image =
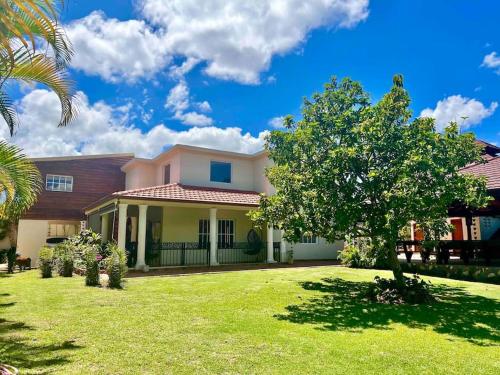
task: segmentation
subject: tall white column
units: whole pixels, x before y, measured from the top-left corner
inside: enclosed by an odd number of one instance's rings
[[[106,213],[101,216],[101,237],[103,242],[107,242],[108,241],[109,221],[109,214]]]
[[[137,260],[135,268],[138,269],[144,269],[146,265],[145,260],[146,235],[146,223],[147,211],[148,205],[139,205],[138,231],[137,254]]]
[[[119,203],[118,206],[118,239],[117,243],[119,248],[124,249],[125,249],[126,235],[127,210],[128,204],[123,203]]]
[[[272,225],[268,225],[267,230],[267,263],[275,263],[274,256],[274,248],[273,235],[274,229]]]
[[[287,244],[285,239],[284,238],[284,232],[282,229],[281,234],[280,249],[281,257],[280,255],[281,261],[281,263],[286,263],[287,261],[287,255],[286,251]]]
[[[210,221],[210,265],[218,265],[217,256],[217,217],[216,212],[217,214],[217,209],[215,208],[210,208],[210,213],[209,217]]]

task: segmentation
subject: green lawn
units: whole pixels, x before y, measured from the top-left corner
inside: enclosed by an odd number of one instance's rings
[[[22,369],[22,373],[103,374],[176,374],[189,373],[263,374],[356,373],[401,374],[417,373],[438,374],[500,374],[500,286],[430,278],[441,301],[431,306],[387,306],[362,301],[358,294],[379,271],[345,269],[333,267],[263,270],[169,277],[149,277],[128,279],[125,291],[84,287],[82,277],[40,279],[37,270],[0,278],[0,362],[10,363]]]

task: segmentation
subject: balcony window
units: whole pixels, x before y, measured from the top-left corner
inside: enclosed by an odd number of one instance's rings
[[[170,184],[170,164],[169,164],[164,167],[164,184]]]
[[[211,161],[210,168],[210,181],[212,182],[231,183],[231,163],[223,162]]]

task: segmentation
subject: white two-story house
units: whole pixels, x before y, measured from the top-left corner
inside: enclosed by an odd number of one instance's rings
[[[131,254],[131,266],[141,270],[153,267],[287,261],[292,249],[294,259],[336,259],[337,253],[344,245],[340,241],[332,244],[313,236],[304,236],[299,244],[289,244],[283,240],[280,232],[271,227],[257,229],[247,215],[249,211],[258,207],[260,193],[273,194],[274,190],[265,177],[265,168],[271,164],[266,152],[245,154],[181,145],[176,145],[153,159],[133,158],[120,168],[125,174],[125,189],[108,194],[85,208],[89,227],[102,234],[104,240],[115,240],[120,247],[127,248]]]
[[[0,249],[17,245],[17,253],[32,258],[32,264],[36,265],[39,251],[42,246],[57,243],[73,235],[86,226],[100,233],[105,241],[114,240],[131,252],[131,266],[140,268],[162,266],[287,261],[289,250],[293,249],[293,259],[335,259],[342,243],[329,244],[319,238],[304,236],[301,242],[293,245],[283,242],[279,231],[255,227],[246,214],[257,207],[260,193],[273,194],[274,190],[265,177],[265,167],[271,163],[264,151],[252,155],[181,145],[177,145],[153,159],[135,158],[133,154],[86,155],[77,156],[32,158],[44,180],[44,187],[35,205],[21,217],[17,227],[17,243],[11,243],[7,237],[0,241]]]

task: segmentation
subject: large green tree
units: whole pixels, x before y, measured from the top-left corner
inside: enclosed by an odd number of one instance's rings
[[[284,121],[285,131],[272,131],[267,140],[266,147],[274,164],[266,173],[269,180],[276,189],[275,195],[262,197],[259,210],[252,213],[253,219],[260,223],[269,222],[284,231],[285,238],[296,243],[302,234],[310,233],[332,241],[349,237],[369,237],[391,266],[398,284],[403,287],[403,275],[395,251],[399,233],[412,219],[425,224],[439,232],[446,228],[448,207],[457,200],[472,207],[484,206],[488,200],[484,180],[458,172],[461,168],[473,162],[481,162],[480,149],[476,146],[473,134],[460,134],[457,125],[452,123],[442,132],[436,131],[434,120],[429,118],[412,118],[409,95],[404,88],[402,76],[395,76],[391,90],[373,105],[360,83],[347,79],[338,82],[334,77],[325,87],[324,92],[313,95],[311,100],[304,100],[301,120],[295,122],[290,115]]]
[[[54,91],[60,99],[62,111],[59,126],[65,126],[76,116],[76,108],[74,104],[74,92],[72,82],[67,78],[66,69],[73,53],[70,43],[58,22],[59,8],[62,4],[63,0],[0,0],[0,114],[4,119],[12,135],[17,124],[18,120],[13,102],[7,91],[7,84],[12,81],[21,81],[31,83],[42,83]]]

